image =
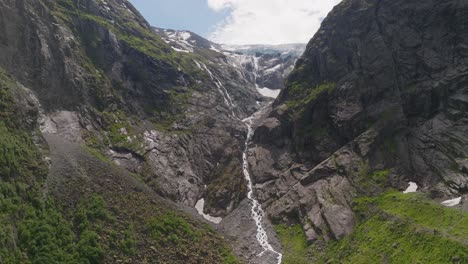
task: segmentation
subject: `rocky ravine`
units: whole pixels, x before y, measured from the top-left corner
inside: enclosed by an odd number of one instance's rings
[[[43,186],[39,183],[36,191],[73,210],[80,206],[83,196],[102,195],[109,204],[118,203],[119,207],[111,207],[116,221],[106,222],[106,227],[115,230],[129,229],[135,222],[136,243],[141,249],[132,258],[111,243],[112,254],[102,257],[105,263],[141,261],[159,259],[173,263],[207,263],[227,261],[231,256],[222,239],[193,218],[201,219],[194,207],[205,201],[199,212],[221,223],[213,225],[233,247],[240,258],[251,263],[274,263],[281,259],[280,245],[269,221],[301,225],[309,242],[324,242],[345,237],[352,232],[357,220],[352,209],[353,198],[359,195],[379,194],[389,188],[405,189],[409,181],[416,182],[420,189],[441,200],[465,195],[468,190],[466,120],[468,61],[467,30],[468,5],[461,1],[345,0],[332,11],[310,43],[282,88],[281,81],[292,69],[301,46],[275,47],[224,47],[208,41],[190,32],[156,29],[150,26],[127,0],[26,0],[22,1],[0,0],[0,59],[2,88],[19,90],[16,107],[0,105],[2,116],[11,116],[11,109],[22,105],[26,128],[14,123],[32,137],[50,166]],[[196,230],[192,237],[171,237],[169,242],[190,240],[201,235],[192,247],[174,247],[159,235],[157,242],[148,237],[148,219],[155,219],[153,227],[164,221]],[[100,242],[107,243],[114,236],[124,240],[126,232],[101,234]],[[255,133],[249,133],[246,118],[257,113],[251,125]],[[264,96],[284,88],[276,101]],[[179,218],[178,208],[193,214],[192,218]],[[262,207],[269,217],[261,218]],[[16,248],[15,240],[7,245]],[[252,203],[258,209],[252,214]]]
[[[275,102],[268,116],[256,130],[249,158],[259,197],[273,221],[301,224],[310,242],[340,239],[352,232],[356,221],[352,208],[352,198],[358,195],[378,194],[390,187],[405,190],[409,181],[417,183],[420,189],[438,200],[459,197],[468,193],[467,159],[468,147],[466,107],[468,82],[468,3],[464,1],[386,1],[345,0],[335,8],[324,21],[321,28],[311,41],[287,82],[287,87]],[[374,179],[374,175],[384,175],[386,179]]]
[[[107,166],[95,161],[99,168],[93,168],[81,163],[76,164],[80,157],[92,160],[79,146],[85,146],[109,159],[128,172],[114,174],[123,176],[123,183],[136,174],[144,186],[135,189],[139,194],[141,189],[154,192],[165,198],[181,204],[182,209],[193,208],[202,197],[205,202],[204,210],[206,214],[224,219],[218,229],[230,239],[238,255],[256,262],[269,261],[258,255],[262,249],[255,238],[257,227],[251,217],[250,204],[246,201],[247,183],[242,171],[242,158],[248,129],[242,120],[270,103],[272,99],[261,95],[256,88],[264,74],[251,62],[257,57],[214,49],[205,45],[209,41],[201,39],[184,47],[176,46],[161,39],[132,5],[127,0],[99,0],[19,1],[0,0],[0,46],[0,66],[17,81],[28,88],[40,111],[40,126],[50,145],[53,160],[48,182],[51,197],[60,200],[66,207],[74,208],[82,197],[98,192],[106,195],[116,188],[111,180],[89,179],[88,173]],[[287,64],[283,65],[282,55],[267,55],[268,67],[274,67],[279,81],[295,60],[289,55]],[[75,164],[78,171],[73,175],[63,168],[63,162]],[[279,246],[271,232],[271,228],[267,228],[271,243],[277,250]],[[71,146],[69,154],[61,145]],[[138,256],[144,259],[151,249]],[[236,60],[245,57],[247,62]],[[133,188],[120,190],[116,194]],[[67,172],[62,174],[53,171]]]

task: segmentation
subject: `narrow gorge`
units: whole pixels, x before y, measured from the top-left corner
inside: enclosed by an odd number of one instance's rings
[[[225,45],[213,42],[188,30],[163,29],[150,24],[128,0],[0,0],[0,263],[74,263],[78,264],[115,263],[241,263],[264,264],[348,263],[468,263],[468,11],[468,2],[459,0],[342,0],[323,20],[308,44],[264,45]]]

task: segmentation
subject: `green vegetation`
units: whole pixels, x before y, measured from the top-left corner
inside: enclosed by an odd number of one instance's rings
[[[9,128],[0,120],[0,177],[5,179],[17,177],[21,175],[25,176],[32,177],[32,171],[43,168],[43,163],[40,157],[40,153],[35,146],[31,138],[25,133],[15,129]]]
[[[370,192],[377,190],[382,190],[384,189],[387,182],[388,177],[390,173],[390,170],[386,169],[387,170],[379,170],[371,172],[369,166],[366,162],[365,164],[361,165],[361,169],[358,176],[356,182],[357,180],[358,185],[365,191]]]
[[[283,264],[305,264],[310,263],[308,257],[308,245],[306,241],[306,237],[302,228],[300,225],[287,226],[287,225],[282,224],[274,227],[282,243],[283,251]]]
[[[332,92],[336,87],[336,83],[325,82],[319,85],[314,88],[306,88],[303,83],[294,82],[289,88],[292,97],[297,99],[293,101],[288,101],[288,106],[295,108],[308,103],[316,99],[319,95]]]
[[[321,95],[325,94],[329,94],[334,91],[336,87],[336,83],[325,82],[313,88],[308,88],[306,84],[298,82],[295,82],[288,86],[290,96],[290,100],[286,102],[287,107],[293,110],[293,116],[300,116],[304,110],[304,109],[308,104],[316,99]]]
[[[11,92],[11,88],[15,86],[16,86],[9,75],[2,69],[0,67],[0,117],[4,118],[10,114],[8,111],[11,106],[14,102],[13,96],[12,96]]]
[[[25,127],[24,117],[21,112],[15,113],[17,108],[13,95],[22,92],[9,75],[0,70],[0,96],[2,100],[0,104],[0,110],[6,114],[0,124],[0,263],[97,263],[99,250],[99,246],[96,239],[97,235],[87,230],[78,236],[74,231],[74,226],[66,218],[57,204],[43,194],[44,182],[47,171],[46,165],[42,158],[41,152],[33,140],[30,128]]]
[[[94,226],[99,225],[100,221],[113,220],[110,214],[106,208],[106,204],[103,198],[97,195],[94,195],[89,198],[82,200],[79,205],[74,217],[75,226],[77,227],[79,231],[84,232]]]
[[[433,202],[425,195],[416,193],[412,194],[406,194],[391,192],[377,197],[365,197],[356,199],[354,209],[359,219],[354,232],[343,240],[329,242],[325,249],[314,246],[305,247],[305,237],[298,226],[278,226],[277,231],[285,248],[284,254],[285,264],[292,263],[406,263],[468,263],[468,214],[463,212],[441,206]],[[386,172],[373,173],[378,178],[383,178]]]
[[[203,229],[197,228],[195,224],[190,222],[182,215],[176,214],[173,212],[166,212],[150,219],[147,224],[146,227],[152,239],[160,246],[169,247],[180,255],[185,255],[189,250],[189,254],[193,254],[194,247],[201,245],[208,245],[219,254],[220,260],[225,264],[234,264],[239,263],[237,259],[230,248],[223,243],[215,243],[212,239],[214,232],[209,226],[205,226]]]
[[[198,231],[189,223],[183,218],[172,213],[168,213],[155,218],[151,219],[148,224],[148,228],[154,240],[158,241],[158,242],[167,244],[168,243],[175,245],[185,245],[187,246],[201,237],[201,233]]]
[[[20,114],[15,113],[17,109],[14,98],[13,93],[20,89],[11,77],[0,68],[0,155],[0,179],[11,179],[21,176],[29,182],[36,176],[45,174],[45,165],[41,157],[41,153],[24,127],[24,122],[22,122]]]
[[[0,181],[0,259],[6,263],[41,263],[99,263],[103,251],[98,240],[98,235],[81,222],[79,222],[79,236],[74,231],[74,227],[62,214],[58,206],[51,200],[42,201],[36,186],[28,186],[18,181],[8,182]],[[89,216],[101,215],[93,202],[85,212],[86,220],[90,220]]]
[[[361,205],[370,204],[374,204],[376,205],[387,214],[391,214],[403,219],[409,219],[417,225],[420,225],[427,229],[434,229],[449,236],[454,239],[468,243],[468,214],[460,211],[444,207],[429,200],[429,199],[426,195],[419,193],[414,193],[406,194],[393,192],[384,195],[378,198],[362,198],[357,202]]]
[[[386,261],[390,263],[453,263],[466,263],[468,259],[468,214],[441,206],[430,201],[426,196],[419,194],[388,193],[376,198],[361,198],[356,200],[356,208],[358,215],[364,216],[352,235],[340,241],[331,243],[330,247],[321,256],[318,263],[382,263]]]
[[[66,223],[60,213],[56,210],[51,202],[41,202],[27,186],[19,182],[8,182],[0,181],[0,226],[0,260],[4,263],[19,263],[24,257],[33,263],[63,263],[75,259],[76,255],[73,246],[73,236],[70,225]]]
[[[85,138],[88,146],[87,150],[102,161],[108,162],[107,158],[99,152],[105,149],[109,146],[115,148],[125,149],[135,153],[139,153],[143,151],[142,144],[143,139],[141,135],[136,132],[134,128],[137,124],[133,124],[137,122],[135,121],[131,122],[132,118],[127,116],[123,111],[108,112],[104,111],[99,113],[102,123],[104,132],[101,134],[88,134]],[[135,118],[132,120],[138,120]]]
[[[162,110],[158,110],[154,115],[153,121],[155,126],[159,131],[171,133],[176,134],[187,134],[191,133],[191,130],[173,130],[173,124],[184,117],[184,113],[187,104],[193,93],[195,89],[191,88],[187,89],[178,87],[173,90],[167,91],[168,97],[168,105],[167,109]]]
[[[135,232],[133,224],[129,224],[131,225],[125,230],[124,234],[124,238],[120,243],[119,245],[123,252],[128,255],[134,255],[136,252],[136,241]]]
[[[24,117],[19,113],[15,114],[16,108],[14,94],[20,90],[10,76],[0,69],[0,110],[2,114],[2,120],[0,124],[0,263],[19,263],[23,262],[46,263],[70,262],[77,256],[73,246],[73,237],[70,226],[66,224],[62,216],[51,201],[45,200],[40,196],[39,190],[46,173],[46,167],[38,148],[32,139],[31,134],[24,126]]]

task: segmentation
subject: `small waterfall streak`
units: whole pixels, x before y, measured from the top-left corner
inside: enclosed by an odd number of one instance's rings
[[[217,87],[219,92],[220,92],[223,97],[224,100],[226,105],[230,110],[232,115],[232,117],[236,117],[235,113],[234,112],[235,105],[230,95],[227,90],[218,78],[213,75],[213,74],[208,68],[205,64],[201,63],[200,64],[210,76],[210,77],[213,81]],[[196,62],[197,64],[199,63],[197,62]]]

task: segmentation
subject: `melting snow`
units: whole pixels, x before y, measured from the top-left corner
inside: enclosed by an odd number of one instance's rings
[[[413,193],[417,191],[418,187],[418,185],[417,184],[413,182],[409,182],[409,187],[402,193]]]
[[[200,215],[201,215],[207,220],[216,224],[219,224],[222,220],[222,218],[220,217],[213,217],[209,215],[204,213],[204,204],[205,202],[203,198],[196,203],[195,207]]]
[[[441,203],[441,204],[445,206],[452,207],[457,205],[460,204],[461,201],[461,197],[459,197],[451,200],[447,200]]]
[[[276,71],[280,70],[283,65],[281,64],[279,64],[271,68],[265,70],[265,73],[272,73]]]
[[[195,63],[200,70],[204,70],[201,65],[198,61],[194,60]]]
[[[273,98],[277,98],[281,91],[282,90],[274,90],[267,88],[266,87],[262,88],[257,87],[257,91],[264,96]]]
[[[187,40],[190,38],[191,38],[191,34],[189,32],[183,31],[185,32],[182,32],[179,34],[180,38],[181,38],[186,41]]]
[[[190,53],[190,51],[179,49],[171,46],[171,48],[178,52]]]
[[[166,43],[171,44],[176,44],[179,48],[171,47],[175,50],[179,52],[193,52],[194,50],[194,46],[187,41],[190,37],[191,39],[191,35],[189,32],[183,31],[177,31],[171,32],[167,30],[163,30],[166,34],[163,38]],[[178,49],[180,48],[184,48],[182,49]]]
[[[210,50],[216,51],[214,52],[223,53],[221,51],[212,46],[211,45]]]

